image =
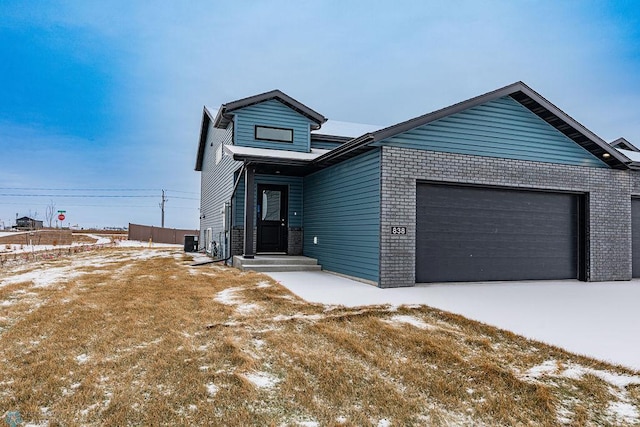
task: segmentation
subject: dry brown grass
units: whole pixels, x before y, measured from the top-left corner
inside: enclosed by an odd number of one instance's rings
[[[79,254],[76,258],[48,262],[30,271],[24,266],[0,272],[0,415],[7,411],[19,411],[25,421],[55,425],[299,425],[305,421],[321,425],[559,425],[631,425],[634,419],[614,418],[609,405],[617,403],[639,410],[640,385],[617,387],[604,380],[603,374],[634,375],[629,371],[581,357],[454,315],[422,306],[392,309],[383,305],[353,309],[307,304],[263,275],[212,265],[191,268],[189,256],[176,251],[149,249],[110,249],[97,253]],[[58,273],[59,281],[44,284],[33,277],[40,270]],[[543,374],[535,374],[530,368],[547,366]]]

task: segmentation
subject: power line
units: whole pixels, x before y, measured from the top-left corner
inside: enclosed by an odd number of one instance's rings
[[[172,198],[177,199],[195,200],[200,200],[200,198],[185,197],[175,196],[171,196]]]
[[[9,197],[47,197],[70,198],[154,198],[158,196],[150,195],[81,195],[59,194],[22,194],[0,193],[0,196]]]
[[[158,191],[158,189],[140,189],[118,188],[107,189],[93,188],[50,188],[28,187],[0,187],[0,190],[10,190],[33,191],[154,191]]]
[[[171,192],[181,193],[190,194],[201,194],[198,192],[185,191],[175,190],[166,190],[164,191]]]

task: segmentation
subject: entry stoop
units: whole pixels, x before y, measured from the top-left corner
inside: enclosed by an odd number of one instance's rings
[[[233,256],[233,266],[244,271],[248,270],[260,272],[279,272],[302,271],[319,271],[323,268],[317,264],[317,259],[301,256],[273,255],[257,255],[252,259],[247,259],[242,256]]]

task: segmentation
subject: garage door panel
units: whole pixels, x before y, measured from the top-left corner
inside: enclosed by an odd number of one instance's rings
[[[528,276],[522,274],[522,272],[514,262],[514,258],[491,258],[490,260],[481,258],[475,258],[466,262],[464,270],[458,270],[455,277],[451,277],[451,271],[459,268],[459,264],[457,260],[453,260],[449,263],[439,258],[432,261],[426,264],[431,266],[430,271],[431,282],[469,282],[478,281],[481,276],[483,281],[501,280],[549,280],[558,279],[556,271],[563,268],[568,260],[555,258],[543,258],[531,260],[540,266],[535,279],[532,279]],[[500,271],[499,275],[494,272]]]
[[[578,196],[571,194],[432,184],[419,184],[417,189],[416,282],[558,279],[576,278],[578,274]]]

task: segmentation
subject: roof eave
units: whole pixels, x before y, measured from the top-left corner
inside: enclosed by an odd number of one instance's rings
[[[329,165],[339,162],[341,157],[352,157],[355,151],[366,149],[365,147],[370,143],[374,141],[373,135],[372,133],[368,133],[353,139],[330,151],[317,158],[313,161],[313,164],[318,165]]]
[[[618,169],[625,169],[628,160],[606,142],[547,100],[524,83],[520,81],[515,83],[436,111],[409,120],[372,133],[375,143],[418,127],[505,96],[510,96],[515,100],[579,145],[586,149],[610,167]],[[553,116],[553,120],[549,120],[549,116],[542,113],[547,112]],[[527,105],[527,99],[533,101],[528,103],[533,105]],[[562,123],[555,123],[558,118]],[[610,156],[603,156],[606,152]],[[541,111],[535,104],[542,108]]]
[[[196,163],[195,167],[195,171],[202,171],[202,166],[203,162],[207,136],[208,132],[209,123],[211,122],[212,118],[211,114],[205,105],[203,108],[203,115],[201,125],[199,142]]]
[[[509,95],[514,99],[569,138],[586,149],[599,159],[611,167],[617,169],[627,169],[628,158],[617,151],[606,142],[542,96],[522,82],[519,82],[521,89]],[[554,116],[561,120],[565,124],[555,124],[544,118],[539,111],[524,103],[516,98],[518,91],[532,99]],[[598,148],[592,148],[590,144],[585,144],[581,143],[579,136],[574,133],[577,132],[591,142]],[[606,152],[610,156],[603,156]]]
[[[311,126],[313,130],[319,129],[328,119],[321,114],[282,92],[276,89],[271,91],[227,103],[223,105],[218,114],[220,117],[220,123],[223,123],[225,119],[229,121],[229,116],[233,111],[273,99],[276,99],[310,120],[316,124]]]
[[[371,133],[373,135],[375,142],[380,141],[434,121],[485,103],[495,99],[510,95],[525,85],[521,82],[517,82],[504,87],[452,105],[388,127]]]

